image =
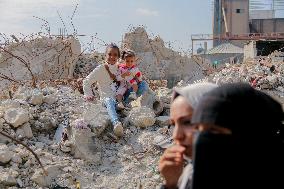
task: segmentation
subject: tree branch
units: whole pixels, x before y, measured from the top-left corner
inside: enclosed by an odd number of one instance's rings
[[[32,149],[22,142],[14,138],[6,133],[2,131],[0,131],[0,135],[1,134],[6,137],[16,142],[17,143],[22,145],[26,148],[34,155],[36,159],[39,163],[42,169],[44,174],[45,174],[47,177],[48,173],[45,169],[38,156],[37,155]]]

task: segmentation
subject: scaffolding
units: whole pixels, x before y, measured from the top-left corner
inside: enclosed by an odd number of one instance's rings
[[[239,34],[231,34],[221,35],[215,36],[211,34],[195,34],[191,35],[192,47],[192,56],[194,52],[194,42],[197,41],[204,41],[217,40],[221,41],[240,40],[246,40],[248,41],[253,40],[257,41],[262,40],[279,40],[284,41],[284,31],[283,33],[276,32],[278,33],[257,33]]]

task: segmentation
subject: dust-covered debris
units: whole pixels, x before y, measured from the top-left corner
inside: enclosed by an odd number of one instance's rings
[[[271,55],[273,61],[252,62],[248,61],[241,64],[227,64],[225,68],[204,78],[201,68],[190,59],[165,47],[163,40],[159,37],[150,40],[144,28],[136,28],[135,30],[126,34],[124,38],[123,47],[130,48],[137,52],[140,59],[139,67],[147,78],[150,89],[143,97],[131,103],[132,107],[123,111],[118,111],[119,117],[124,126],[124,135],[121,139],[113,135],[109,117],[105,108],[100,101],[86,102],[83,97],[82,84],[83,78],[91,72],[93,68],[104,61],[104,57],[101,53],[85,54],[80,52],[79,45],[75,39],[42,39],[31,42],[25,42],[26,50],[20,46],[10,45],[7,49],[18,55],[29,53],[34,53],[33,59],[23,59],[30,63],[33,68],[32,72],[37,76],[36,81],[31,81],[32,79],[24,65],[25,72],[17,72],[13,73],[21,83],[5,80],[6,83],[15,83],[4,91],[0,99],[0,130],[26,144],[38,155],[48,174],[44,173],[34,156],[25,148],[0,135],[0,171],[2,175],[0,179],[0,188],[14,187],[29,188],[56,188],[60,187],[75,188],[79,186],[83,188],[158,188],[163,181],[158,172],[158,162],[163,150],[173,144],[172,133],[174,128],[170,126],[170,104],[173,90],[169,88],[179,81],[178,86],[185,86],[195,81],[199,82],[208,81],[220,84],[243,81],[249,83],[254,87],[272,95],[284,105],[284,75],[283,61],[276,59]],[[19,63],[19,59],[5,53],[0,58],[7,57],[2,65],[0,61],[1,72],[3,67],[16,70],[14,66]],[[54,46],[57,44],[61,48],[71,45],[72,52],[61,49],[66,59],[59,55]],[[95,96],[99,95],[95,85],[93,91]],[[40,63],[51,65],[42,69]],[[52,60],[59,57],[59,63]],[[30,80],[23,81],[23,77]],[[274,53],[278,56],[281,52]]]
[[[43,163],[45,168],[49,174],[45,176],[36,160],[24,147],[3,141],[1,149],[1,168],[6,175],[1,181],[0,185],[7,186],[17,186],[21,185],[24,188],[52,187],[58,185],[64,187],[75,188],[76,183],[80,183],[82,188],[135,188],[139,182],[143,188],[155,188],[160,185],[162,181],[158,173],[158,161],[162,151],[154,143],[155,138],[160,132],[161,125],[155,125],[156,117],[159,116],[154,113],[153,109],[145,107],[136,107],[130,112],[128,117],[120,114],[121,118],[124,123],[128,120],[128,124],[125,124],[125,133],[123,138],[114,140],[111,136],[112,129],[109,123],[109,118],[100,102],[85,102],[82,94],[78,93],[71,87],[60,85],[56,87],[48,87],[38,88],[38,93],[33,93],[34,89],[27,86],[20,87],[15,91],[12,99],[1,101],[0,107],[3,111],[4,119],[11,110],[17,113],[26,112],[23,121],[16,121],[17,129],[13,126],[11,118],[2,120],[2,129],[6,132],[27,144],[33,150],[37,153]],[[50,95],[57,99],[54,103],[43,102],[35,105],[30,99],[39,93],[43,94],[43,99]],[[64,141],[56,141],[56,130],[62,127],[62,132],[66,130],[67,136]],[[86,115],[92,111],[97,116]],[[135,114],[136,119],[130,119]],[[17,174],[12,173],[17,170]]]

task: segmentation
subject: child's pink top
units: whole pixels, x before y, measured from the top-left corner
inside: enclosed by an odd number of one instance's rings
[[[133,66],[129,68],[124,64],[119,64],[119,69],[122,75],[123,74],[127,72],[130,72],[131,74],[130,76],[126,76],[125,79],[130,85],[140,83],[138,82],[142,81],[142,74],[139,69],[136,65],[133,65]]]

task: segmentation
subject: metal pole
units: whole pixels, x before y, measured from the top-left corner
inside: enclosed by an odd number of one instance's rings
[[[222,28],[221,24],[222,18],[222,11],[221,13],[222,9],[221,6],[222,8],[222,0],[219,0],[218,13],[218,32],[219,36],[221,36]],[[220,39],[219,37],[218,46],[220,43]]]
[[[193,39],[191,39],[192,43],[192,56],[193,54],[194,49],[193,44]]]

